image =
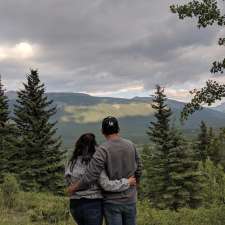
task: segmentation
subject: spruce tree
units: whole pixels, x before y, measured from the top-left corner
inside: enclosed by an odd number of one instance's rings
[[[207,127],[203,120],[202,122],[201,120],[200,131],[200,133],[199,133],[197,142],[196,151],[197,160],[200,161],[205,162],[208,156],[208,150],[210,142],[210,135]]]
[[[223,167],[225,171],[225,147],[224,149],[225,143],[225,128],[221,128],[218,134],[214,134],[214,135],[211,139],[208,150],[210,159],[215,165],[219,165],[223,166]]]
[[[191,146],[183,136],[182,133],[175,128],[172,128],[170,133],[172,142],[169,150],[168,161],[168,167],[169,171],[170,181],[165,191],[167,198],[165,198],[170,209],[174,209],[176,210],[183,207],[188,206],[192,208],[196,208],[200,206],[202,201],[202,197],[200,193],[202,188],[202,184],[203,179],[198,168],[199,163],[196,160],[194,156],[195,154]]]
[[[163,195],[166,187],[170,179],[168,172],[168,151],[171,145],[169,130],[170,132],[170,127],[169,123],[171,114],[171,109],[165,104],[166,98],[164,93],[164,89],[157,84],[155,95],[153,100],[152,107],[155,111],[154,116],[156,121],[151,121],[150,124],[149,129],[147,133],[149,135],[151,143],[153,146],[152,152],[145,152],[146,155],[150,155],[148,159],[144,161],[144,165],[147,170],[147,175],[149,182],[149,196],[152,202],[153,206],[160,208],[164,208],[166,207]]]
[[[16,164],[17,159],[16,152],[16,145],[17,141],[16,134],[16,127],[11,123],[10,122],[9,113],[9,108],[8,99],[5,93],[5,90],[0,77],[0,184],[3,180],[4,174],[9,173],[18,173],[18,169],[15,164]]]
[[[3,84],[2,85],[1,74],[0,76],[0,119],[1,127],[5,125],[4,124],[9,120],[9,110],[8,99],[6,95],[5,94],[5,90]]]
[[[170,126],[169,121],[170,123],[170,117],[172,114],[171,110],[166,104],[166,96],[164,93],[164,89],[158,85],[157,84],[155,95],[153,100],[152,107],[155,111],[154,116],[156,119],[156,121],[151,121],[150,123],[149,130],[147,133],[150,137],[151,141],[156,144],[162,145],[164,151],[166,152],[167,146],[166,146],[168,142],[167,141],[169,137]]]
[[[156,121],[150,123],[148,134],[152,143],[153,148],[145,149],[144,154],[144,163],[146,171],[147,183],[149,192],[148,195],[153,206],[157,208],[164,209],[168,208],[171,209],[176,210],[181,207],[188,206],[193,207],[197,207],[200,202],[199,189],[200,191],[200,178],[198,170],[198,162],[195,161],[193,155],[193,151],[180,133],[174,128],[170,128],[170,117],[172,113],[170,108],[166,104],[166,97],[162,88],[158,85],[153,102],[153,108],[156,110],[155,115]]]
[[[221,165],[215,165],[211,160],[207,159],[204,165],[202,163],[201,166],[201,171],[203,175],[204,173],[205,179],[205,184],[203,190],[202,189],[203,193],[204,206],[208,207],[212,207],[212,205],[224,205],[225,201],[225,174]]]
[[[1,75],[0,77],[0,184],[3,180],[3,176],[7,171],[7,167],[8,162],[7,158],[6,145],[5,141],[7,134],[8,136],[9,131],[7,127],[7,123],[9,119],[9,113],[8,98],[6,97],[4,88],[1,79]]]
[[[22,186],[24,190],[48,191],[58,193],[62,191],[63,184],[63,180],[62,176],[64,167],[62,163],[63,152],[61,150],[61,137],[56,136],[56,127],[55,129],[56,122],[52,122],[51,118],[56,112],[56,106],[53,106],[53,101],[48,99],[45,93],[45,85],[40,81],[38,71],[36,70],[31,70],[27,77],[27,82],[23,84],[24,86],[23,90],[17,92],[18,97],[14,112],[15,115],[14,120],[20,134],[20,149],[19,154],[21,161],[21,170],[20,177]]]

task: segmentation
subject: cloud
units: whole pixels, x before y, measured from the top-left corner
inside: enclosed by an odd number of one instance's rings
[[[48,91],[68,91],[110,95],[123,97],[139,95],[147,95],[152,92],[156,84],[164,85],[169,89],[177,90],[173,95],[183,99],[188,97],[179,97],[180,90],[187,91],[191,88],[202,85],[205,80],[210,77],[209,70],[211,61],[223,55],[223,48],[215,46],[222,31],[215,28],[197,29],[193,20],[181,21],[169,11],[169,2],[165,0],[69,0],[40,0],[35,3],[29,0],[0,0],[0,24],[1,28],[0,45],[0,63],[1,73],[8,89],[14,89],[19,86],[20,82],[24,81],[25,75],[32,67],[39,68],[41,79],[45,82]],[[131,87],[143,87],[138,90]]]
[[[34,57],[34,56],[36,52],[36,46],[32,46],[31,44],[25,42],[21,42],[13,46],[0,46],[0,60],[2,61],[6,59],[11,59],[26,60],[30,58]]]
[[[118,96],[122,94],[124,95],[125,94],[129,94],[131,92],[134,94],[135,93],[144,91],[144,86],[139,84],[140,85],[136,84],[138,85],[130,85],[126,87],[121,88],[123,89],[118,89],[118,88],[117,86],[117,90],[106,91],[100,92],[99,91],[95,92],[87,92],[87,94],[89,94],[93,96],[110,96],[115,95],[113,96]]]

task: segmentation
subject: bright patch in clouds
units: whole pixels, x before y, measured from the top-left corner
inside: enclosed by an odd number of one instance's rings
[[[189,92],[189,90],[181,89],[166,88],[165,91],[166,95],[170,98],[182,101],[188,100],[191,96]]]
[[[0,46],[0,60],[11,59],[9,58],[18,59],[28,59],[34,57],[35,54],[37,50],[37,47],[26,42],[22,42],[12,46]]]
[[[101,92],[87,92],[87,94],[89,94],[93,96],[114,96],[116,97],[118,95],[122,95],[119,97],[126,97],[127,95],[127,94],[136,92],[140,93],[140,92],[144,91],[144,86],[142,85],[131,85],[133,86],[128,86],[124,88],[116,90]]]

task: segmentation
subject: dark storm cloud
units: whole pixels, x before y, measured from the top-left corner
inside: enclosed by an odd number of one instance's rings
[[[38,68],[43,79],[51,91],[71,91],[100,92],[117,91],[121,89],[141,85],[146,90],[153,88],[156,83],[180,87],[186,82],[194,84],[207,77],[211,58],[220,55],[220,51],[210,48],[216,41],[216,37],[219,31],[214,29],[198,30],[192,21],[179,21],[177,17],[169,12],[170,1],[162,0],[53,0],[32,1],[28,0],[0,0],[0,25],[1,29],[0,42],[0,61],[1,71],[9,89],[15,88],[19,81],[23,79],[23,74],[29,71],[30,67]],[[28,43],[36,48],[32,57],[20,58],[20,51],[15,46],[22,42]],[[208,54],[210,49],[210,56],[204,58],[204,53]],[[5,57],[5,52],[11,52]],[[10,57],[16,52],[16,57]],[[13,79],[17,82],[12,83]],[[3,55],[1,59],[1,50]]]

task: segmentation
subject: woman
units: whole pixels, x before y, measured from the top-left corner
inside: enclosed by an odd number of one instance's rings
[[[102,193],[102,189],[112,192],[119,192],[123,191],[127,189],[132,185],[136,185],[136,181],[134,177],[127,179],[123,178],[120,180],[110,180],[107,176],[105,171],[103,171],[100,176],[99,181],[87,187],[86,189],[80,190],[73,194],[70,198],[70,211],[75,221],[79,225],[102,225],[103,219],[103,211],[102,200],[103,198]],[[80,179],[84,173],[92,157],[96,150],[97,144],[95,139],[95,135],[91,133],[86,133],[81,136],[77,141],[75,145],[75,149],[68,165],[66,169],[65,175],[68,185]]]

